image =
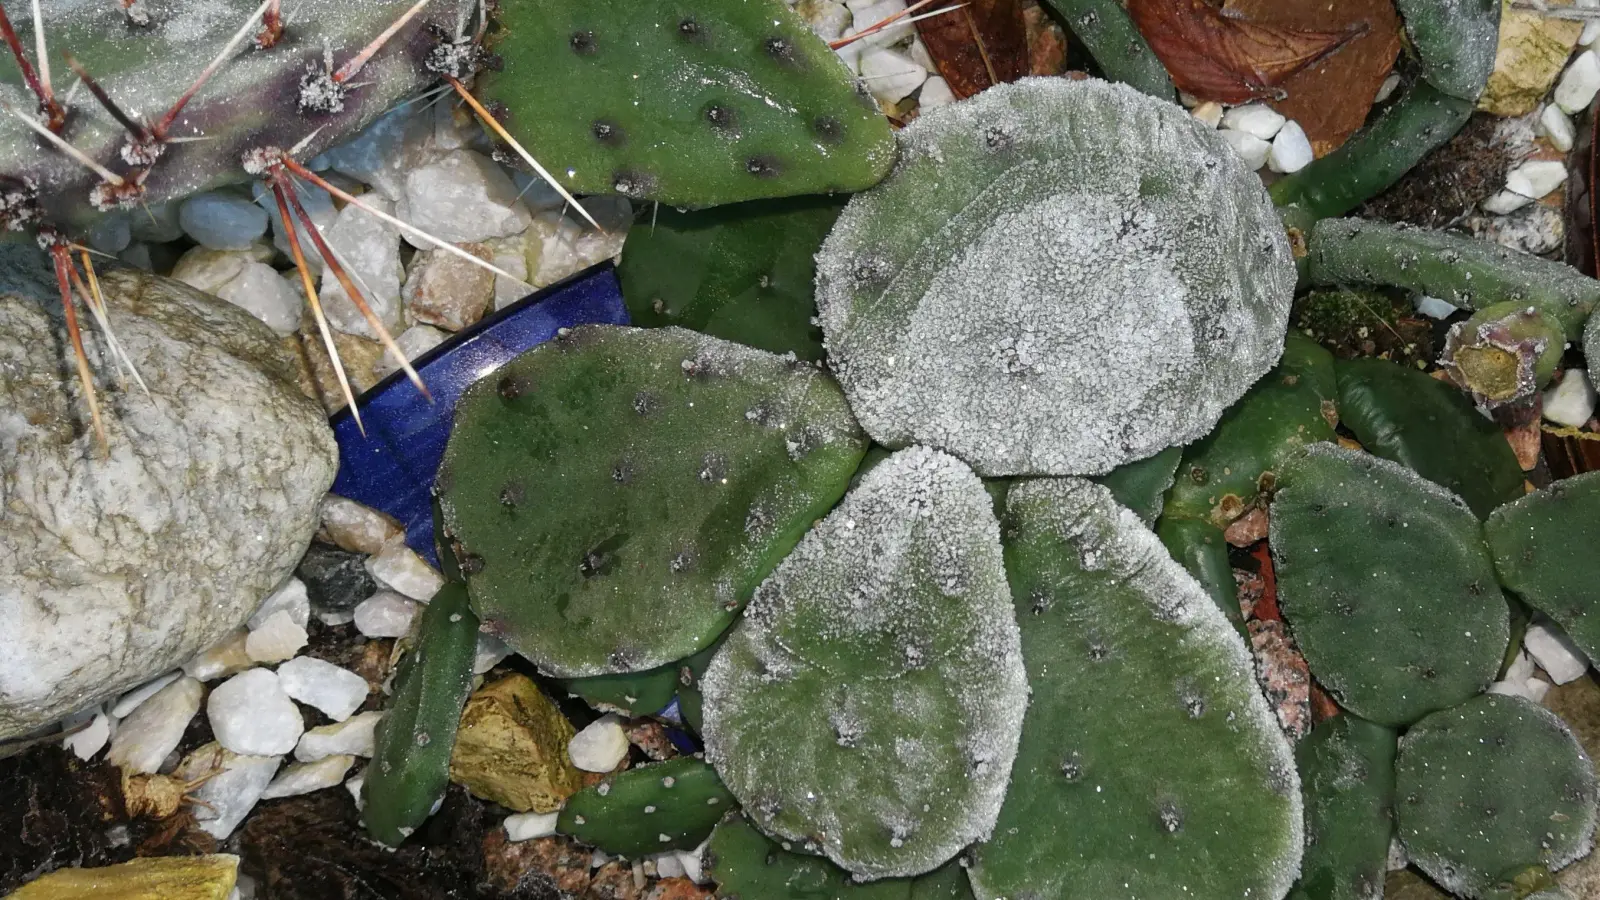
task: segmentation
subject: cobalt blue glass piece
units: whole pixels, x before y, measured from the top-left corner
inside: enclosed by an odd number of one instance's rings
[[[348,408],[330,418],[340,450],[340,466],[332,492],[388,513],[404,524],[408,545],[437,567],[433,536],[431,488],[449,436],[456,402],[469,385],[523,352],[554,337],[559,329],[585,324],[629,324],[618,283],[611,265],[606,263],[528,297],[455,336],[413,363],[434,397],[431,404],[401,372],[395,373],[356,399],[367,434],[362,434]]]

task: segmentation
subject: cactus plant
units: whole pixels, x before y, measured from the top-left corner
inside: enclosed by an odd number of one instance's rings
[[[916,878],[911,882],[909,900],[974,900],[974,894],[964,865],[959,857],[934,871]]]
[[[853,881],[849,873],[819,857],[797,853],[773,843],[738,813],[717,824],[705,853],[705,870],[717,886],[716,897],[731,900],[905,900],[910,900],[911,882],[904,879],[888,879],[867,883]]]
[[[690,756],[627,770],[588,787],[569,798],[558,819],[557,830],[614,855],[635,858],[664,851],[693,849],[708,837],[719,820],[735,807],[733,798],[709,764]]]
[[[860,190],[879,181],[894,162],[894,141],[875,101],[858,89],[847,68],[792,10],[775,0],[645,4],[628,0],[535,0],[502,6],[498,17],[505,38],[490,43],[503,62],[500,71],[485,74],[479,92],[506,111],[509,129],[538,157],[559,161],[556,176],[575,193],[614,193],[686,207],[702,207],[762,198]],[[582,91],[552,90],[552,86],[578,84]]]
[[[924,114],[901,133],[903,161],[883,184],[852,199],[818,257],[818,306],[831,360],[855,412],[875,440],[891,448],[919,442],[957,455],[982,474],[1098,474],[1199,437],[1279,357],[1294,279],[1287,238],[1257,179],[1215,134],[1175,107],[1122,86],[1092,80],[1027,79]]]
[[[1108,79],[1126,83],[1140,91],[1162,100],[1173,100],[1175,89],[1167,70],[1140,33],[1120,0],[1048,0],[1049,5],[1061,15],[1074,35],[1090,50],[1095,62]]]
[[[1010,790],[991,839],[973,848],[969,875],[978,898],[1065,897],[1282,897],[1294,878],[1301,852],[1302,798],[1290,748],[1255,684],[1251,660],[1240,636],[1135,515],[1117,505],[1105,488],[1077,479],[1030,479],[1014,483],[1005,500],[1006,558],[1032,694]]]
[[[1271,509],[1270,540],[1278,585],[1278,602],[1315,677],[1349,710],[1381,725],[1404,726],[1431,712],[1458,704],[1487,687],[1496,676],[1508,638],[1508,613],[1478,521],[1460,499],[1398,464],[1329,444],[1314,444],[1287,467]]]
[[[990,499],[971,470],[946,454],[920,447],[897,452],[868,472],[837,508],[812,530],[761,588],[703,678],[705,754],[762,831],[828,857],[857,876],[872,879],[926,873],[990,830],[1004,794],[1028,693]]]
[[[1337,361],[1340,418],[1369,453],[1405,466],[1462,498],[1479,518],[1523,493],[1523,475],[1514,453],[1498,428],[1476,412],[1458,390],[1427,375],[1378,358]]]
[[[363,820],[370,834],[387,845],[397,846],[431,814],[442,799],[449,782],[449,767],[460,717],[472,684],[472,666],[477,644],[478,620],[469,607],[465,585],[450,581],[441,588],[421,614],[416,645],[402,660],[395,676],[391,706],[375,731],[375,749],[362,786]]]
[[[1343,713],[1318,724],[1296,748],[1296,758],[1303,785],[1306,816],[1306,850],[1299,879],[1288,900],[1370,900],[1382,897],[1394,822],[1396,731]]]
[[[648,330],[586,325],[538,347],[476,383],[463,394],[436,483],[446,526],[462,559],[474,607],[490,630],[550,674],[569,677],[647,670],[685,658],[707,646],[733,619],[756,585],[799,538],[804,529],[841,495],[866,446],[834,383],[810,365],[674,328]]]
[[[842,208],[843,200],[810,196],[742,204],[688,213],[663,208],[652,213],[650,224],[630,230],[617,273],[632,324],[640,326],[678,325],[776,353],[792,352],[803,359],[817,361],[823,357],[821,332],[814,323],[816,312],[813,297],[814,255]]]
[[[1593,764],[1563,721],[1549,711],[1521,697],[1488,694],[1428,716],[1408,731],[1401,741],[1396,765],[1398,834],[1411,861],[1452,893],[1469,898],[1523,897],[1532,890],[1513,890],[1513,884],[1547,881],[1546,876],[1590,851],[1596,824],[1597,783]]]
[[[1557,482],[1495,510],[1485,523],[1485,531],[1502,584],[1561,625],[1590,659],[1600,659],[1600,610],[1595,610],[1594,548],[1600,544],[1600,472],[1591,472]]]
[[[1090,480],[1106,487],[1118,502],[1135,512],[1147,525],[1155,522],[1163,513],[1166,494],[1173,486],[1178,465],[1184,452],[1181,447],[1170,447],[1151,457],[1122,465],[1108,473]]]

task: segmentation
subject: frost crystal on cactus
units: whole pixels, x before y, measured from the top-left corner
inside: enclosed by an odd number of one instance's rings
[[[1280,355],[1295,275],[1285,232],[1259,182],[1217,136],[1174,106],[1105,82],[1028,79],[928,113],[901,132],[902,162],[884,183],[852,200],[820,252],[817,300],[829,352],[852,407],[871,436],[887,446],[930,444],[962,458],[983,474],[1103,474],[1116,466],[1200,437]]]

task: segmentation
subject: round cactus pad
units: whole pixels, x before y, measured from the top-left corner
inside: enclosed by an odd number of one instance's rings
[[[733,620],[756,586],[844,491],[866,445],[835,382],[811,364],[673,328],[645,330],[588,325],[571,330],[517,358],[475,384],[463,395],[436,483],[446,530],[456,546],[476,610],[489,630],[550,674],[565,678],[648,669],[688,657],[711,643]]]
[[[874,440],[891,447],[922,443],[957,455],[983,475],[1096,474],[1199,438],[1280,356],[1296,276],[1285,232],[1261,184],[1214,131],[1201,126],[1176,106],[1106,82],[1040,78],[997,87],[961,103],[928,112],[900,133],[902,161],[886,181],[851,201],[819,254],[817,299],[829,354],[855,413]]]

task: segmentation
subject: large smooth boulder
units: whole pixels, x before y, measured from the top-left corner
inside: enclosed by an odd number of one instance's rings
[[[114,332],[150,388],[114,385],[113,364],[86,309],[78,309],[101,388],[110,454],[100,452],[78,384],[53,278],[40,252],[25,245],[0,246],[0,739],[24,733],[170,669],[240,625],[301,558],[318,523],[318,503],[335,476],[338,449],[320,408],[297,389],[292,363],[271,331],[241,309],[175,281],[127,269],[100,274]]]

